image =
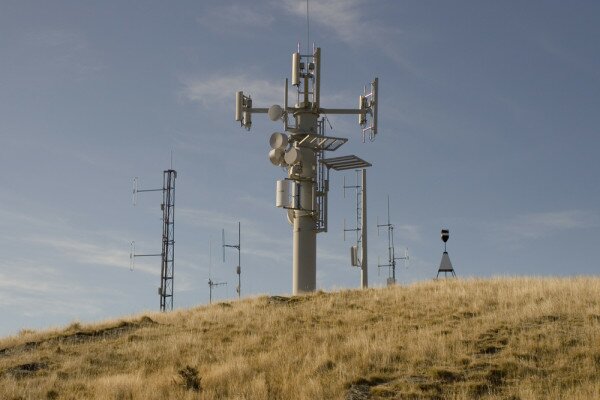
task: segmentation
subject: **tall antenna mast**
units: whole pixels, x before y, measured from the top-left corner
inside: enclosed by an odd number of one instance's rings
[[[364,289],[368,288],[368,282],[367,231],[367,216],[366,167],[360,170],[356,170],[356,185],[345,185],[345,176],[343,188],[345,198],[345,189],[356,189],[356,226],[353,228],[346,228],[344,219],[344,241],[346,231],[356,231],[356,245],[351,247],[351,266],[361,267],[361,288]],[[360,257],[358,252],[360,247]],[[361,179],[359,184],[359,175]]]
[[[309,0],[306,0],[306,7],[307,25],[307,54],[309,54],[310,44],[310,33],[309,14]]]
[[[387,197],[387,224],[377,224],[379,235],[379,228],[386,227],[388,234],[388,264],[378,264],[378,268],[387,267],[388,271],[387,285],[390,286],[396,284],[396,260],[404,260],[405,266],[406,266],[409,259],[408,248],[407,248],[403,257],[395,257],[394,236],[394,226],[391,222],[390,218],[389,195]]]
[[[137,205],[137,193],[162,191],[163,195],[163,199],[161,206],[163,226],[162,233],[162,246],[160,254],[135,254],[135,242],[131,242],[130,265],[130,269],[134,269],[135,258],[140,257],[150,257],[161,256],[161,280],[158,292],[160,299],[160,311],[173,310],[174,267],[174,242],[175,210],[175,180],[177,176],[177,172],[172,169],[163,171],[163,187],[160,189],[138,189],[138,176],[133,179],[133,205]]]
[[[238,255],[238,263],[236,267],[236,273],[238,277],[238,284],[236,288],[236,291],[238,295],[238,299],[241,298],[241,222],[238,222],[238,240],[237,244],[225,244],[225,229],[222,230],[222,248],[223,262],[225,262],[225,248],[232,248],[237,249]]]
[[[292,66],[291,85],[295,87],[297,92],[295,105],[288,105],[288,80],[286,79],[284,89],[284,106],[274,105],[268,108],[254,108],[251,97],[238,90],[236,95],[235,120],[240,122],[241,126],[249,130],[252,125],[252,113],[267,113],[271,121],[282,121],[285,133],[276,132],[271,135],[269,158],[274,165],[287,168],[287,177],[277,182],[276,206],[287,210],[288,223],[293,224],[293,277],[292,282],[293,294],[314,291],[316,287],[316,241],[317,233],[326,231],[326,206],[330,168],[337,169],[361,168],[370,164],[353,155],[327,159],[323,158],[323,151],[335,151],[349,139],[325,136],[321,114],[357,114],[359,124],[362,128],[363,142],[367,136],[372,142],[377,134],[378,84],[377,77],[371,84],[371,91],[359,96],[359,109],[334,109],[322,108],[320,102],[321,49],[316,47],[311,54],[301,54],[298,46],[298,51],[292,54]],[[371,123],[367,125],[367,114],[371,116]],[[321,163],[327,167],[327,171],[320,167]]]

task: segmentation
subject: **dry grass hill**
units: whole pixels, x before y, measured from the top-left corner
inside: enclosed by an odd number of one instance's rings
[[[163,314],[151,314],[86,326],[75,323],[64,329],[40,332],[25,331],[18,335],[0,340],[0,399],[355,399],[600,399],[600,278],[546,279],[448,280],[364,291],[320,292],[308,296],[290,297],[266,296]]]

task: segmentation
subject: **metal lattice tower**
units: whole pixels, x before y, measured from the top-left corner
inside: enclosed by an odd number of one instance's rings
[[[135,242],[132,242],[132,250],[130,255],[131,269],[133,269],[133,264],[136,257],[161,257],[161,279],[158,291],[160,302],[160,311],[173,310],[174,286],[174,263],[175,255],[174,251],[175,209],[175,181],[178,173],[172,169],[163,171],[163,187],[160,189],[138,189],[138,177],[134,178],[133,199],[134,207],[137,202],[137,194],[141,192],[152,192],[161,191],[163,194],[163,199],[161,205],[161,209],[163,213],[162,220],[163,224],[161,254],[135,254]]]
[[[271,121],[281,121],[287,134],[276,132],[271,135],[269,158],[273,164],[287,168],[287,178],[277,181],[277,195],[276,206],[287,210],[288,221],[293,227],[292,287],[293,294],[314,291],[316,287],[316,241],[317,233],[326,231],[328,179],[324,178],[324,169],[319,166],[323,164],[329,169],[322,152],[336,150],[349,139],[323,135],[324,125],[321,115],[338,114],[357,115],[359,124],[362,129],[363,140],[374,140],[377,133],[378,79],[374,79],[370,86],[371,92],[359,96],[359,109],[340,109],[322,108],[320,101],[321,48],[313,48],[312,54],[301,54],[298,46],[298,51],[292,54],[292,68],[291,85],[297,89],[296,101],[293,106],[288,105],[288,80],[286,79],[284,89],[284,106],[274,105],[269,108],[253,108],[253,99],[239,90],[236,94],[235,120],[248,130],[252,127],[252,113],[267,113]],[[367,125],[367,115],[371,115],[371,122]],[[361,164],[350,167],[356,169]],[[354,156],[348,156],[363,161]]]
[[[159,289],[160,303],[160,311],[173,310],[174,269],[174,251],[175,203],[175,181],[177,173],[173,170],[166,170],[163,176],[163,201],[161,205],[163,212],[162,258],[161,265],[161,285]]]

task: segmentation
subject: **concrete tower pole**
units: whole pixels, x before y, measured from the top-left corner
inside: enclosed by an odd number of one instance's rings
[[[361,243],[362,248],[361,251],[362,258],[361,263],[361,288],[364,289],[368,288],[368,264],[367,241],[367,225],[367,191],[366,168],[362,168],[362,194],[361,227],[362,240]]]
[[[316,153],[313,149],[297,147],[301,154],[302,163],[300,172],[296,170],[297,166],[289,167],[289,177],[298,180],[297,184],[299,189],[299,210],[294,210],[293,239],[293,294],[296,295],[305,292],[311,292],[316,290],[316,255],[317,233],[315,225],[315,218],[311,210],[315,210],[316,202],[316,192],[315,188],[317,175]],[[311,109],[311,103],[305,102],[295,114],[301,133],[316,133],[318,114]]]

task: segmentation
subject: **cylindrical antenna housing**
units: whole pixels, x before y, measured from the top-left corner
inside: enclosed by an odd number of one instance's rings
[[[290,181],[283,179],[285,180],[278,180],[276,183],[276,207],[289,207],[290,201],[289,202],[290,194]]]
[[[299,86],[300,82],[300,54],[299,52],[295,52],[292,56],[292,85]]]
[[[237,90],[236,95],[235,120],[237,121],[241,121],[242,119],[243,105],[243,93],[242,91],[238,91]]]
[[[372,83],[372,95],[373,93],[371,104],[372,116],[373,124],[372,133],[373,139],[377,135],[378,129],[378,78],[376,77]]]

